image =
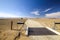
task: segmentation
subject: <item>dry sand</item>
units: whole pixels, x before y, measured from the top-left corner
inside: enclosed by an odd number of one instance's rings
[[[60,40],[60,36],[59,35],[49,35],[48,37],[47,35],[43,35],[43,36],[40,35],[40,36],[27,36],[25,35],[25,30],[24,27],[22,27],[23,25],[20,25],[16,23],[20,21],[24,22],[26,27],[34,27],[37,28],[37,27],[46,27],[47,25],[48,27],[52,28],[52,29],[55,28],[56,31],[60,32],[60,24],[55,24],[55,22],[60,22],[60,19],[49,19],[47,18],[45,19],[45,18],[41,18],[40,20],[39,18],[34,18],[34,19],[25,19],[25,18],[22,20],[20,18],[13,18],[13,19],[0,19],[0,40],[15,40],[15,38],[16,38],[16,40]],[[11,21],[13,21],[13,25],[12,25],[12,28],[13,30],[11,30]],[[21,33],[20,37],[17,38],[15,37],[18,36],[19,32]],[[21,29],[21,27],[23,28]],[[16,29],[15,31],[14,29]],[[17,29],[19,29],[17,30]],[[18,30],[19,30],[19,31]]]

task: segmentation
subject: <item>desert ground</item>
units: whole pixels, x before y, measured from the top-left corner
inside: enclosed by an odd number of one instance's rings
[[[27,36],[26,34],[26,30],[27,26],[29,28],[35,28],[48,27],[60,33],[60,19],[59,18],[55,19],[57,18],[0,18],[0,40],[60,40],[60,35],[46,35],[32,36]],[[17,24],[18,22],[22,22],[24,24]]]

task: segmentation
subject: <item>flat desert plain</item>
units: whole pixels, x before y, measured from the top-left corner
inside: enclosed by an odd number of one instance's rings
[[[32,36],[27,36],[26,34],[26,30],[24,30],[28,27],[36,28],[39,27],[37,28],[42,27],[48,27],[52,29],[58,31],[56,32],[60,32],[60,19],[56,18],[0,18],[0,40],[60,40],[60,35],[46,35]],[[18,24],[18,22],[21,22],[23,24]]]

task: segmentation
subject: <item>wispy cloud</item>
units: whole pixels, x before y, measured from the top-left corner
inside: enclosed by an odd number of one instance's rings
[[[51,10],[53,8],[49,8],[44,11],[42,12],[47,12]]]
[[[45,17],[50,18],[60,18],[60,12],[54,12],[56,13],[45,14]]]
[[[0,17],[8,18],[15,17],[19,17],[19,16],[12,13],[0,13]]]
[[[37,9],[37,11],[32,11],[31,14],[33,14],[37,16],[41,14],[40,13]]]

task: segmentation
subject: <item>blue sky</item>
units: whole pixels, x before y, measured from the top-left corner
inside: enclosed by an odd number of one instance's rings
[[[53,18],[60,18],[60,0],[0,0],[0,17],[39,17],[42,18],[40,17],[46,18],[44,17]]]

